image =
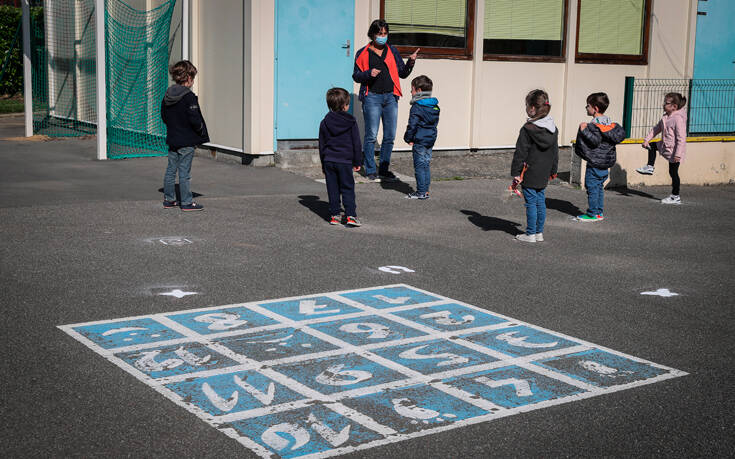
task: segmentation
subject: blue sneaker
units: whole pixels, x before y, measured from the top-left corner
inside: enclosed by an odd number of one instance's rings
[[[177,206],[178,204],[176,200],[172,201],[164,200],[163,203],[163,208],[165,209],[169,209]]]
[[[184,211],[198,211],[203,210],[203,206],[198,204],[194,202],[191,203],[187,205],[181,205],[181,210]]]

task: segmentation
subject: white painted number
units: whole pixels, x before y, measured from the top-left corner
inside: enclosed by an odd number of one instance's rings
[[[343,386],[352,385],[372,378],[372,373],[361,370],[343,370],[345,364],[338,364],[330,367],[321,373],[314,379],[321,384],[336,386]]]
[[[382,339],[387,337],[390,333],[389,327],[376,323],[348,323],[340,327],[339,330],[349,333],[365,333],[370,334],[366,337],[369,339]]]
[[[511,345],[518,347],[531,348],[550,348],[555,346],[559,343],[556,341],[548,343],[530,343],[526,342],[527,336],[514,337],[519,331],[515,331],[501,334],[496,337],[497,340],[504,341]]]
[[[525,397],[533,395],[533,393],[530,388],[530,384],[525,380],[513,378],[498,380],[493,380],[485,376],[475,378],[475,381],[493,388],[501,387],[507,385],[511,385],[513,386],[518,397]]]
[[[463,325],[471,323],[476,319],[473,315],[463,315],[460,321],[451,317],[451,312],[447,310],[431,313],[421,315],[420,318],[425,319],[433,319],[435,323],[442,325]]]
[[[317,305],[315,300],[301,300],[299,303],[299,311],[301,314],[308,315],[324,314],[333,313],[339,313],[341,309],[324,309],[328,307],[327,305]]]
[[[214,391],[207,382],[202,384],[202,391],[216,408],[222,411],[229,412],[236,406],[239,398],[239,392],[234,390],[227,401]],[[265,393],[257,389],[248,383],[244,381],[235,374],[233,377],[235,383],[264,405],[270,405],[274,399],[275,391],[275,386],[273,382],[269,383],[267,390]]]
[[[415,272],[414,270],[401,266],[390,265],[388,266],[382,266],[378,268],[380,271],[393,274],[401,274],[401,272],[405,272],[410,273]]]
[[[220,312],[222,313],[213,313],[201,315],[194,318],[195,321],[202,323],[208,323],[208,329],[215,331],[223,331],[239,327],[248,323],[246,320],[241,320],[239,314]]]
[[[350,424],[345,427],[338,433],[319,420],[313,413],[310,413],[308,420],[311,424],[311,428],[315,431],[334,447],[337,447],[346,442],[349,438]]]
[[[373,295],[373,297],[377,299],[390,304],[401,305],[405,303],[406,301],[410,300],[410,297],[404,296],[406,297],[400,297],[392,298],[382,295]]]
[[[295,451],[308,443],[311,438],[309,431],[299,425],[291,423],[281,423],[268,428],[261,436],[262,441],[276,451],[281,451],[287,448],[291,445],[291,440],[284,437],[284,434],[293,438],[293,444],[290,448],[291,451]],[[312,413],[310,413],[307,420],[311,428],[321,437],[334,447],[337,447],[345,443],[349,439],[351,426],[349,424],[338,433],[320,420]]]
[[[198,366],[208,362],[211,358],[211,354],[204,357],[199,357],[181,347],[174,352],[180,359],[169,359],[159,362],[155,360],[156,356],[162,351],[157,350],[142,352],[142,357],[135,362],[134,366],[140,370],[146,372],[157,372],[175,368],[185,363],[194,366]]]
[[[434,410],[418,407],[414,402],[407,398],[398,398],[396,399],[392,399],[393,408],[401,416],[413,419],[423,420],[432,419],[437,417],[441,414]]]
[[[404,351],[399,354],[399,358],[420,360],[429,359],[446,359],[436,364],[437,367],[460,364],[469,362],[469,359],[452,353],[424,354],[418,354],[418,351],[429,346],[430,345],[423,345]]]

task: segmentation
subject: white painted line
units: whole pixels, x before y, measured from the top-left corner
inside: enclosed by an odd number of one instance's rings
[[[159,293],[159,295],[166,296],[172,296],[180,299],[186,296],[192,295],[196,295],[199,293],[197,292],[193,292],[183,291],[179,289],[175,289],[169,292]]]
[[[400,274],[403,272],[407,273],[411,273],[415,272],[415,271],[406,267],[393,265],[388,265],[390,266],[382,266],[378,268],[380,271],[393,274]]]
[[[669,289],[665,288],[660,288],[655,291],[646,291],[639,293],[642,295],[648,295],[666,297],[670,297],[677,296],[680,294],[672,292]]]

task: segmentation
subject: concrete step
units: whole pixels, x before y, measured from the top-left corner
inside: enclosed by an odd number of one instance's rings
[[[307,167],[320,166],[319,149],[304,148],[306,149],[290,149],[275,151],[274,158],[276,167],[287,169],[290,168],[302,168]]]

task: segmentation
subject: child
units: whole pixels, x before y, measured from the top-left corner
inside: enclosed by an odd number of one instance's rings
[[[359,170],[363,160],[359,130],[355,118],[347,112],[350,102],[350,94],[343,88],[330,88],[326,94],[326,101],[330,110],[320,124],[319,135],[319,146],[320,158],[325,176],[331,217],[330,224],[336,225],[341,223],[340,208],[340,194],[345,208],[346,220],[346,225],[356,227],[361,226],[361,222],[357,219],[354,188],[355,184],[353,174]]]
[[[609,170],[616,162],[616,145],[625,139],[625,130],[618,124],[613,122],[604,114],[609,105],[609,98],[604,92],[590,94],[587,98],[586,113],[593,117],[590,123],[580,123],[574,148],[575,153],[587,162],[585,178],[585,186],[588,197],[588,208],[585,214],[575,217],[578,222],[595,222],[604,220],[604,190],[603,185],[609,174]]]
[[[548,95],[545,91],[538,89],[528,93],[525,100],[527,114],[529,118],[520,130],[512,162],[511,171],[514,182],[521,184],[525,202],[527,221],[527,228],[525,233],[516,236],[516,240],[524,242],[544,242],[543,232],[546,214],[545,189],[548,184],[549,179],[556,175],[558,162],[558,131],[549,113],[551,108]]]
[[[409,193],[406,197],[410,199],[429,199],[430,171],[430,162],[432,154],[432,149],[437,136],[437,126],[439,119],[440,110],[437,99],[431,96],[433,81],[424,74],[413,79],[411,83],[412,100],[407,129],[404,135],[404,140],[412,146],[413,161],[417,185],[415,192]]]
[[[195,66],[187,60],[176,62],[170,69],[170,74],[175,84],[167,89],[161,107],[161,117],[167,128],[166,142],[169,148],[168,163],[164,178],[164,198],[163,205],[165,209],[176,207],[175,182],[176,174],[178,170],[181,200],[180,207],[182,211],[200,211],[204,207],[192,201],[192,194],[190,190],[190,173],[195,147],[210,141],[206,126],[199,107],[197,96],[190,90],[197,72]]]
[[[662,200],[662,204],[681,204],[680,191],[680,180],[678,172],[680,164],[685,159],[686,147],[686,133],[687,115],[683,108],[686,103],[686,98],[679,93],[672,92],[665,95],[663,108],[665,113],[657,125],[652,128],[646,136],[642,145],[649,150],[647,165],[637,169],[638,173],[649,175],[653,174],[656,155],[656,150],[669,161],[669,174],[672,180],[672,192],[670,196]],[[663,139],[659,142],[649,143],[660,131]]]

